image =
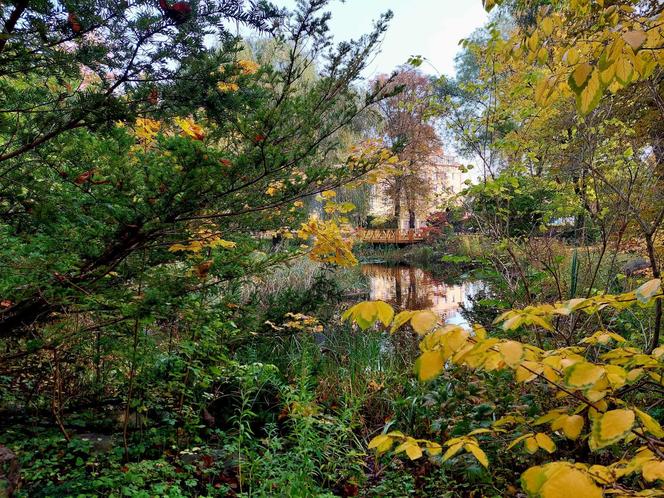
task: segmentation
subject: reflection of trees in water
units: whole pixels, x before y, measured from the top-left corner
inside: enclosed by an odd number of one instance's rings
[[[430,273],[420,268],[409,266],[388,266],[377,264],[364,264],[361,272],[369,279],[370,299],[385,301],[398,308],[411,310],[428,309],[433,311],[451,323],[461,324],[466,326],[477,320],[468,320],[468,315],[463,313],[464,305],[467,310],[471,310],[476,302],[471,298],[479,292],[489,292],[482,281],[467,281],[457,285],[448,285],[437,279]],[[494,312],[492,319],[496,316]]]
[[[433,307],[432,297],[440,292],[440,288],[445,288],[444,284],[435,280],[429,273],[411,266],[387,266],[368,264],[362,266],[362,272],[370,278],[372,299],[384,300],[404,309],[428,309]]]

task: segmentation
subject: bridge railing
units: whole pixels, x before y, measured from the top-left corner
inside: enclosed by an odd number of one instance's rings
[[[360,229],[356,232],[358,237],[362,242],[377,243],[391,243],[400,244],[413,243],[423,241],[426,237],[426,229]]]

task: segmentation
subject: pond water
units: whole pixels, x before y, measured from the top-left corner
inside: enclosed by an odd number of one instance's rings
[[[485,287],[484,283],[476,280],[453,284],[446,283],[429,272],[415,266],[391,266],[380,264],[363,264],[361,269],[363,274],[368,278],[370,299],[388,302],[399,309],[420,310],[427,309],[432,311],[444,318],[445,322],[469,327],[468,321],[461,315],[461,305],[468,309],[473,305],[470,299]]]

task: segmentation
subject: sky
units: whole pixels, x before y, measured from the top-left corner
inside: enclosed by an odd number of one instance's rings
[[[405,63],[411,55],[421,55],[429,61],[420,67],[422,71],[434,74],[454,75],[454,58],[459,49],[458,42],[486,22],[487,15],[482,6],[481,0],[347,0],[343,3],[339,0],[333,0],[328,9],[332,14],[330,28],[337,41],[355,38],[371,30],[373,20],[386,10],[392,10],[394,15],[381,47],[381,51],[363,74],[368,79],[382,73],[389,73],[398,66]],[[272,0],[277,5],[292,7],[293,0]]]
[[[391,10],[394,14],[380,48],[379,52],[363,73],[364,78],[369,80],[380,74],[388,74],[401,65],[405,64],[410,57],[416,55],[424,57],[428,60],[418,70],[434,75],[442,74],[451,76],[455,74],[454,56],[460,51],[459,41],[467,37],[475,30],[486,24],[488,17],[481,0],[344,0],[331,0],[327,10],[331,12],[332,18],[329,24],[330,30],[337,42],[356,38],[371,31],[374,21],[383,12]],[[274,4],[292,9],[296,0],[271,0]],[[480,172],[474,168],[464,177],[475,179]],[[449,142],[445,148],[446,153],[455,153],[455,146]],[[477,158],[464,158],[464,164],[477,163]]]

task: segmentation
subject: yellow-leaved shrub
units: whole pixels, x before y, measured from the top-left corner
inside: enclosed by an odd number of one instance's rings
[[[448,365],[457,365],[477,371],[512,371],[514,382],[533,389],[539,383],[554,391],[556,407],[538,417],[530,417],[523,413],[509,414],[493,422],[491,428],[476,429],[465,436],[452,438],[439,443],[410,437],[397,431],[380,434],[368,445],[380,455],[395,448],[397,453],[405,452],[411,460],[420,458],[425,452],[434,458],[445,450],[441,457],[442,463],[462,452],[470,453],[487,469],[491,463],[480,446],[481,440],[498,436],[510,438],[507,450],[523,450],[530,454],[555,455],[559,441],[584,441],[592,453],[616,444],[621,446],[609,464],[600,465],[577,461],[554,461],[528,468],[521,476],[521,486],[529,496],[546,498],[576,496],[591,497],[606,494],[621,496],[661,496],[664,479],[664,430],[639,402],[646,396],[625,396],[639,391],[664,392],[664,345],[649,354],[627,343],[621,335],[602,329],[574,344],[552,349],[544,349],[525,342],[490,336],[483,327],[476,325],[470,331],[458,325],[442,324],[431,311],[405,311],[395,314],[391,306],[380,301],[358,303],[345,312],[342,318],[351,320],[364,330],[379,321],[392,332],[408,323],[423,337],[419,346],[421,353],[414,366],[420,381],[427,381],[440,375]],[[535,305],[519,310],[511,310],[499,316],[495,322],[508,332],[528,324],[556,333],[554,318],[575,313],[597,314],[607,308],[622,310],[634,305],[647,306],[664,297],[660,280],[655,278],[634,291],[617,295],[601,295],[551,304]],[[639,489],[629,488],[638,482]]]

